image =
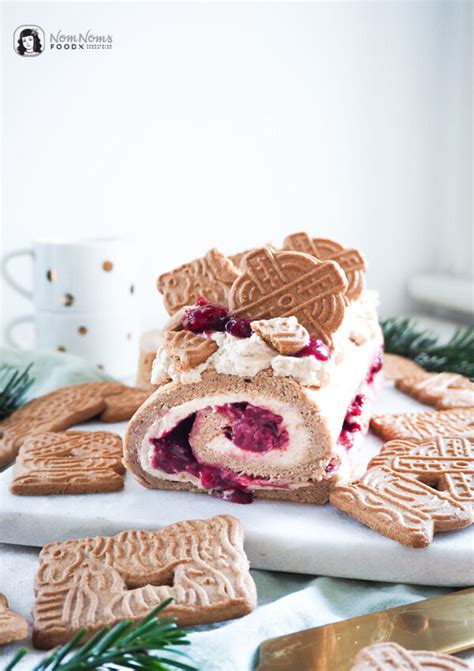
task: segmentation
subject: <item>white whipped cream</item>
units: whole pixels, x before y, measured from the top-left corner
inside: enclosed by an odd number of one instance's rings
[[[250,338],[238,338],[227,333],[215,332],[210,337],[218,346],[217,351],[202,364],[192,369],[183,371],[177,369],[164,348],[160,348],[153,364],[151,380],[152,384],[161,384],[171,379],[182,384],[195,383],[201,381],[201,374],[209,368],[213,368],[220,374],[236,375],[243,377],[252,377],[263,370],[271,368],[275,376],[292,377],[303,386],[319,388],[327,385],[336,366],[342,362],[355,343],[360,346],[375,338],[379,340],[381,336],[377,316],[378,293],[366,290],[359,299],[347,306],[343,322],[333,336],[334,350],[329,361],[319,361],[313,356],[298,357],[281,355],[271,347],[255,332]]]
[[[244,377],[252,377],[262,370],[269,368],[276,353],[273,349],[266,344],[260,336],[254,333],[250,338],[239,338],[227,333],[217,332],[212,334],[211,339],[215,341],[218,346],[218,350],[207,360],[212,367],[220,374],[238,375]]]
[[[329,371],[334,364],[331,360],[324,362],[319,361],[313,356],[298,357],[281,355],[267,344],[256,332],[249,338],[239,338],[227,333],[217,332],[211,336],[218,346],[217,351],[207,359],[204,363],[193,369],[185,371],[178,371],[164,348],[160,348],[153,364],[151,380],[153,384],[160,384],[171,378],[175,382],[186,384],[200,381],[202,372],[210,367],[214,368],[219,374],[235,375],[243,377],[253,377],[262,370],[271,368],[276,376],[287,377],[294,377],[302,386],[321,387],[329,378]]]
[[[351,340],[359,345],[364,343],[378,336],[380,332],[380,328],[377,313],[377,309],[379,302],[378,293],[375,291],[370,291],[366,290],[359,299],[350,304],[347,309],[347,317],[343,323],[347,324],[345,332]]]
[[[150,380],[151,384],[162,384],[171,379],[182,384],[198,383],[201,379],[201,374],[208,366],[208,361],[194,368],[182,371],[176,369],[172,360],[164,347],[160,347],[154,360],[152,366],[151,378]]]

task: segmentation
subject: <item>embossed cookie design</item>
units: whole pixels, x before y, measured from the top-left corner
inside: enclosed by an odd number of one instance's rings
[[[251,321],[251,330],[256,333],[271,346],[281,354],[287,356],[296,354],[309,344],[310,338],[308,331],[299,323],[295,317],[287,317],[283,318],[276,318],[269,320]]]
[[[421,443],[409,440],[398,440],[390,441],[384,444],[379,454],[371,460],[369,467],[384,465],[396,472],[409,477],[413,477],[435,488],[439,491],[446,492],[455,500],[468,507],[473,507],[474,513],[474,439],[460,436],[446,437],[437,437]]]
[[[344,293],[347,285],[346,279],[339,265],[331,261],[320,262],[306,254],[288,251],[277,252],[268,247],[264,247],[247,254],[241,262],[241,275],[233,284],[229,293],[229,307],[234,314],[243,316],[256,320],[295,316],[300,324],[305,327],[311,336],[319,338],[331,347],[332,335],[342,322],[345,309]]]
[[[284,241],[283,249],[304,252],[309,254],[320,260],[331,260],[337,262],[343,269],[348,281],[348,285],[346,291],[346,295],[350,300],[354,300],[360,296],[364,289],[365,281],[366,262],[361,252],[356,249],[346,249],[340,244],[332,240],[319,238],[311,238],[305,231],[287,236]]]
[[[371,469],[358,481],[352,484],[335,487],[330,496],[330,502],[337,508],[368,527],[402,544],[417,548],[425,547],[431,543],[435,532],[458,529],[468,526],[472,523],[472,512],[446,494],[416,480],[400,474],[387,467],[380,466]]]
[[[82,627],[88,627],[91,634],[104,625],[111,626],[126,618],[137,622],[168,597],[175,599],[166,610],[166,616],[175,617],[181,626],[210,623],[242,616],[250,612],[256,606],[256,589],[249,572],[249,564],[243,549],[243,531],[240,522],[231,516],[220,515],[209,519],[180,522],[157,531],[125,531],[113,537],[98,537],[52,543],[44,547],[40,554],[40,564],[35,583],[36,598],[33,613],[34,622],[33,639],[35,647],[45,649],[64,643]]]
[[[239,275],[239,271],[230,259],[216,249],[210,249],[203,258],[196,259],[158,277],[157,284],[158,290],[164,297],[165,307],[170,315],[188,305],[194,305],[200,296],[212,303],[220,305],[227,305],[228,292],[232,284]]]
[[[402,377],[396,381],[396,387],[401,391],[424,403],[432,405],[439,410],[443,410],[457,408],[474,408],[474,384],[466,377],[455,373],[445,372],[440,373],[425,373],[424,376],[417,375],[408,377]]]
[[[396,440],[386,443],[379,454],[370,461],[367,473],[358,481],[352,484],[335,487],[330,496],[330,501],[334,506],[365,525],[403,544],[414,547],[424,547],[431,542],[434,533],[462,528],[474,522],[474,439],[459,436],[437,437],[421,443],[414,440]]]
[[[431,651],[407,650],[394,642],[382,642],[367,647],[358,652],[350,671],[434,671],[468,671],[470,667],[468,663],[453,656]]]
[[[168,354],[174,363],[176,370],[189,370],[205,362],[217,349],[217,344],[209,338],[194,334],[188,331],[167,331],[164,335],[164,346]]]
[[[20,449],[14,468],[10,490],[14,495],[79,494],[116,491],[123,488],[125,468],[122,463],[122,441],[119,435],[107,432],[65,432],[61,433],[43,433],[27,437]]]
[[[22,617],[14,612],[9,608],[8,601],[4,594],[0,593],[0,645],[1,645],[15,641],[19,641],[27,638],[28,634],[28,625],[26,620]]]
[[[438,436],[457,436],[474,437],[474,409],[458,409],[435,412],[436,411],[400,413],[374,416],[371,421],[371,429],[385,440],[403,439],[405,438],[419,440],[429,439]]]

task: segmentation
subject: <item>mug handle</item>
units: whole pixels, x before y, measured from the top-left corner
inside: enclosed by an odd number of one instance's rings
[[[2,275],[6,282],[16,291],[26,298],[31,300],[33,296],[33,292],[19,284],[12,276],[8,268],[8,265],[11,260],[16,257],[27,255],[34,259],[34,251],[30,248],[23,248],[4,254],[2,258],[1,267]]]
[[[22,349],[21,345],[16,342],[13,336],[13,331],[19,324],[29,322],[33,322],[35,319],[34,315],[25,315],[12,319],[5,328],[5,340],[9,346],[15,349]]]

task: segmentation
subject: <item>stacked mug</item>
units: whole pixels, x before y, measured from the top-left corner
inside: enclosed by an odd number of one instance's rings
[[[83,357],[98,368],[115,377],[125,378],[133,373],[136,363],[138,348],[137,298],[136,291],[136,255],[133,245],[125,239],[86,239],[73,241],[36,241],[30,249],[16,250],[5,255],[2,264],[3,277],[13,289],[33,302],[34,314],[17,317],[10,322],[6,329],[6,340],[12,347],[19,347],[13,333],[20,323],[34,321],[36,326],[36,346],[41,349],[72,353]],[[10,262],[16,257],[29,255],[33,261],[33,290],[21,285],[12,274]]]

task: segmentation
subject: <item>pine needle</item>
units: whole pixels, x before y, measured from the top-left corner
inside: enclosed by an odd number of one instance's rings
[[[439,338],[429,331],[420,330],[412,320],[405,318],[390,318],[381,323],[384,335],[386,352],[401,355],[412,359],[428,371],[437,372],[449,371],[458,373],[468,377],[474,377],[474,326],[457,329],[453,336],[445,344],[440,344]]]
[[[0,370],[0,420],[4,419],[22,404],[25,394],[34,382],[34,378],[30,376],[29,372],[33,364],[31,362],[22,372],[5,367]]]
[[[176,669],[183,671],[198,671],[183,651],[174,648],[178,646],[189,645],[185,631],[177,627],[175,618],[159,618],[159,614],[172,602],[172,597],[164,601],[140,622],[136,624],[129,620],[121,621],[111,628],[103,627],[79,648],[75,649],[86,636],[88,630],[83,628],[73,636],[69,642],[55,650],[33,667],[31,671],[75,671],[90,670],[111,671],[119,666],[140,671],[169,671]],[[12,671],[28,651],[22,647],[4,670]],[[172,659],[177,655],[181,659]]]

